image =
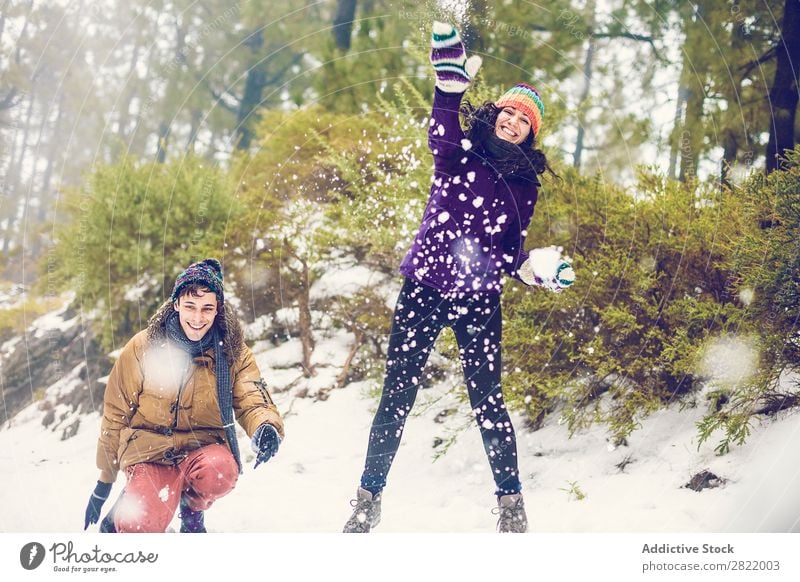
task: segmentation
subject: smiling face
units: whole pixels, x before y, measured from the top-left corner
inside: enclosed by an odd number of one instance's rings
[[[180,324],[187,338],[192,341],[198,341],[206,335],[213,325],[218,311],[218,303],[217,296],[207,288],[203,288],[183,294],[174,303],[174,309],[178,312]]]
[[[495,125],[495,135],[499,138],[515,144],[522,144],[531,132],[531,122],[527,115],[511,106],[506,106],[501,109],[498,115]]]

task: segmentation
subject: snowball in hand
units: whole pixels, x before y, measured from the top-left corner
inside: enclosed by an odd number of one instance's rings
[[[519,278],[528,285],[538,285],[560,293],[575,282],[575,273],[572,267],[570,258],[561,256],[562,247],[552,246],[534,249],[530,251],[529,256],[518,269]]]
[[[555,278],[559,268],[562,263],[560,248],[553,246],[530,250],[529,257],[534,274],[541,279],[546,280]],[[574,281],[574,272],[572,272],[572,281]],[[562,275],[568,275],[562,271]]]

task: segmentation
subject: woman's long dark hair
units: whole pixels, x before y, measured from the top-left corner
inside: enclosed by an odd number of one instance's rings
[[[531,131],[525,140],[518,145],[499,138],[495,134],[496,121],[501,109],[488,101],[476,108],[469,102],[462,103],[460,110],[465,119],[466,126],[465,135],[470,141],[477,154],[483,157],[501,175],[518,177],[538,183],[538,175],[546,171],[557,177],[548,163],[545,154],[540,150],[535,148],[535,137]]]

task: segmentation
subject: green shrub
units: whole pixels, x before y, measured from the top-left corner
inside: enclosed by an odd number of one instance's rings
[[[730,280],[719,241],[737,237],[737,200],[733,194],[675,182],[644,171],[631,191],[567,171],[561,181],[549,181],[544,185],[526,243],[529,248],[558,244],[573,258],[577,279],[573,287],[560,295],[511,283],[503,296],[506,322],[504,342],[507,398],[511,406],[524,409],[533,426],[539,426],[546,414],[558,410],[571,432],[595,422],[605,423],[614,439],[620,441],[638,427],[639,419],[699,386],[698,368],[707,339],[739,329],[744,309],[731,297]]]
[[[789,382],[787,390],[779,384],[785,375],[797,371],[800,365],[800,180],[800,147],[787,155],[790,163],[785,170],[776,171],[767,176],[760,174],[752,176],[737,193],[741,206],[740,235],[726,244],[729,270],[735,274],[735,292],[747,306],[746,321],[759,355],[753,374],[727,387],[723,401],[712,400],[708,415],[699,424],[701,443],[721,431],[717,449],[720,454],[727,452],[733,444],[743,444],[750,433],[753,422],[800,403],[800,387],[797,382]]]
[[[208,256],[224,259],[226,231],[242,211],[230,194],[224,173],[196,157],[188,157],[168,164],[140,163],[127,159],[116,164],[97,167],[82,188],[67,195],[64,201],[68,220],[57,230],[54,248],[41,266],[48,271],[48,280],[76,292],[76,304],[87,314],[97,309],[93,318],[105,349],[123,344],[134,333],[143,328],[157,307],[171,292],[175,277],[190,263]]]

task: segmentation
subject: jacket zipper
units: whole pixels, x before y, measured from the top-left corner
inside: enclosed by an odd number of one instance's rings
[[[173,420],[172,429],[177,429],[178,418],[180,407],[180,400],[182,393],[184,387],[191,377],[190,371],[192,364],[191,359],[187,364],[182,375],[182,379],[179,385],[176,397],[176,401],[173,405],[173,411],[174,415]]]

